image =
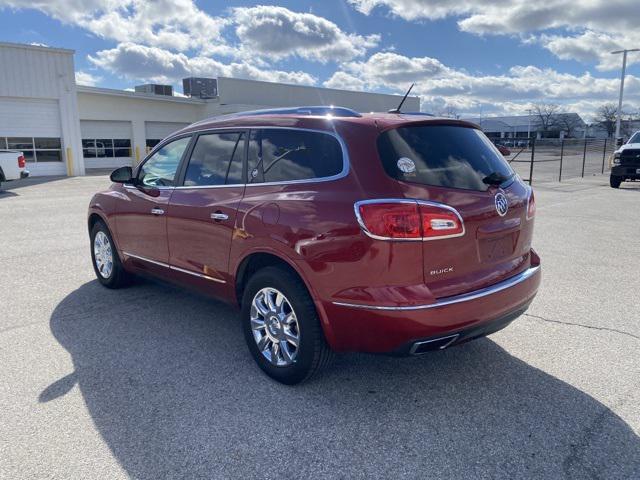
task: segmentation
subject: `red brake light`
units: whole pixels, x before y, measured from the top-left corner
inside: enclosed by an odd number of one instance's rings
[[[356,203],[356,211],[359,222],[364,231],[373,238],[384,239],[426,240],[464,235],[463,221],[455,210],[447,206],[434,203],[411,200],[374,200]]]
[[[527,211],[526,216],[527,220],[531,219],[535,216],[536,210],[535,198],[534,196],[533,189],[531,189],[527,203]]]
[[[392,239],[417,239],[421,238],[421,227],[420,216],[417,203],[410,201],[405,202],[391,202],[361,203],[357,205],[357,210],[363,227],[371,236]]]
[[[18,158],[18,167],[21,168],[25,168],[26,164],[25,157],[22,155],[21,154]]]

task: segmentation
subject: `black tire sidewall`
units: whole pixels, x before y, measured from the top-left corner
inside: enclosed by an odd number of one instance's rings
[[[298,277],[285,269],[277,267],[267,267],[254,274],[249,280],[243,294],[241,313],[243,331],[247,345],[254,359],[260,368],[269,376],[282,383],[292,385],[300,382],[306,379],[312,371],[318,352],[318,344],[325,339],[317,337],[323,335],[314,303],[306,288]],[[288,300],[296,314],[300,333],[300,345],[295,363],[291,366],[281,367],[272,365],[260,352],[253,336],[250,321],[250,313],[252,300],[257,292],[266,287],[272,287],[283,293]]]
[[[614,176],[610,176],[610,186],[613,188],[619,188],[620,184],[622,183],[622,179],[619,177]]]

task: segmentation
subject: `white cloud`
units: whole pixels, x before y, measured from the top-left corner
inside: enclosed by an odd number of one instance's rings
[[[249,8],[235,8],[233,14],[237,35],[244,47],[263,56],[278,59],[294,55],[324,63],[328,61],[344,61],[363,55],[368,49],[376,46],[379,40],[379,35],[362,36],[343,32],[336,24],[322,17],[307,13],[300,13],[276,6],[257,6]]]
[[[428,57],[408,57],[393,53],[375,53],[364,62],[346,62],[324,85],[328,87],[368,90],[389,90],[402,94],[411,82],[417,82],[412,93],[421,95],[423,111],[441,111],[448,107],[453,107],[462,112],[477,113],[481,107],[484,112],[503,113],[524,112],[532,103],[547,102],[558,103],[573,108],[579,108],[579,112],[587,115],[601,104],[617,97],[619,82],[616,78],[598,78],[587,72],[581,75],[573,75],[533,66],[514,66],[504,75],[476,75],[444,65],[436,59]],[[637,109],[640,104],[640,77],[628,76],[624,93],[630,109]]]
[[[221,32],[229,20],[218,17],[214,17],[199,9],[192,0],[156,0],[152,2],[141,0],[0,0],[0,6],[18,9],[36,9],[63,22],[79,26],[100,37],[121,42],[134,42],[181,51],[209,47],[214,48],[222,39]]]
[[[330,88],[361,91],[366,89],[367,85],[366,81],[351,74],[343,71],[337,71],[327,80],[323,84],[324,87]]]
[[[601,70],[619,69],[619,61],[610,55],[611,48],[619,49],[625,46],[640,44],[640,36],[637,32],[640,8],[637,0],[591,0],[587,1],[553,0],[534,2],[527,0],[505,0],[501,2],[490,0],[349,0],[357,9],[366,14],[370,14],[377,8],[385,8],[394,15],[409,20],[435,20],[447,17],[457,17],[460,30],[481,35],[520,35],[523,40],[528,33],[544,33],[538,37],[541,44],[561,59],[573,59],[584,62],[596,62]],[[640,61],[640,55],[629,59],[631,63]]]
[[[99,51],[88,59],[95,65],[117,75],[131,79],[167,83],[174,83],[182,78],[190,76],[203,76],[210,77],[223,76],[308,85],[316,84],[317,79],[306,72],[290,72],[260,68],[244,63],[232,63],[226,64],[205,56],[196,56],[190,57],[182,53],[174,53],[164,49],[129,43],[121,43],[116,48]]]
[[[83,71],[75,71],[75,78],[76,84],[80,85],[89,86],[94,86],[98,84],[98,83],[102,81],[102,77],[94,75],[90,73]]]

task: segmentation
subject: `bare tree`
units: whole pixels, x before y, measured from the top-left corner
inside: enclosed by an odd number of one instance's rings
[[[564,131],[567,137],[573,137],[574,131],[578,128],[584,126],[583,122],[580,117],[576,114],[572,114],[564,112],[556,114],[554,124],[559,130]]]
[[[613,103],[604,104],[597,109],[595,118],[594,119],[597,124],[604,128],[607,132],[607,136],[611,138],[615,132],[616,128],[617,107]]]
[[[543,135],[553,130],[557,130],[557,115],[560,110],[560,106],[556,104],[539,103],[532,106],[532,114],[536,117],[538,129]]]
[[[460,116],[458,109],[455,107],[450,105],[442,109],[437,112],[437,115],[442,117],[453,118],[457,119],[461,117]]]

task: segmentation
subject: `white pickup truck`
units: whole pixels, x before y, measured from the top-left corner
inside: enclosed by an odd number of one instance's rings
[[[29,177],[29,172],[26,168],[26,163],[25,158],[22,152],[14,150],[0,150],[0,188],[3,181],[4,182]]]

